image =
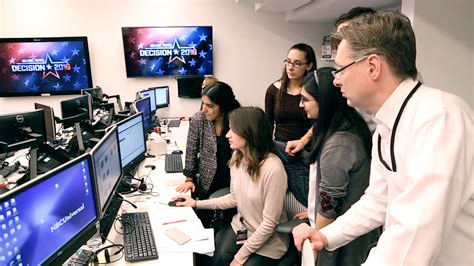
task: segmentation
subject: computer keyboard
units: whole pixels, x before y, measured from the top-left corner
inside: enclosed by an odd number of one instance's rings
[[[183,170],[182,155],[180,154],[165,154],[165,171],[168,173],[173,173],[182,172]]]
[[[76,266],[85,266],[90,264],[88,263],[92,261],[91,260],[94,254],[94,252],[90,250],[80,249],[67,261],[67,265]]]
[[[168,121],[168,127],[179,127],[181,122],[181,120],[179,119],[172,119]]]
[[[149,260],[158,258],[158,253],[155,242],[153,233],[150,222],[149,217],[147,212],[135,212],[133,213],[126,213],[122,214],[123,234],[125,257],[125,261],[138,261]]]

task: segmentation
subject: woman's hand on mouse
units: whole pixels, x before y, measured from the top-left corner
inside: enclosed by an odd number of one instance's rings
[[[172,201],[174,201],[176,202],[176,206],[186,206],[195,207],[196,201],[191,197],[187,195],[179,195],[174,197],[173,197]],[[185,201],[180,201],[183,200]]]

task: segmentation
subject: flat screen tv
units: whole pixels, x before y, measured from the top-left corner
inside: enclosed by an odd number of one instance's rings
[[[80,94],[82,89],[92,87],[92,81],[89,55],[87,37],[54,37],[50,38],[0,38],[0,97],[9,96],[28,96],[51,95]]]
[[[196,75],[204,75],[213,73],[213,49],[212,26],[185,26],[181,27],[123,27],[122,30],[127,77],[179,76]]]

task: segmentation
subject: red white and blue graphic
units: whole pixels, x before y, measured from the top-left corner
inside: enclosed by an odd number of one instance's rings
[[[213,53],[212,30],[212,26],[198,26],[194,27],[132,27],[122,28],[127,77],[168,76],[205,75],[213,73]]]
[[[0,41],[0,94],[5,95],[37,95],[45,93],[58,94],[80,93],[81,89],[92,87],[89,57],[86,37],[71,38],[69,39],[64,38],[30,39],[4,39]]]

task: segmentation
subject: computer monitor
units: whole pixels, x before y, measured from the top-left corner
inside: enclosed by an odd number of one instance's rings
[[[134,106],[135,110],[134,111],[132,107],[133,112],[130,113],[134,114],[140,112],[144,113],[143,114],[143,125],[146,133],[152,126],[152,116],[150,108],[150,98],[146,97],[148,98],[139,99],[134,102]]]
[[[85,95],[87,94],[91,95],[92,99],[92,108],[94,109],[99,107],[101,103],[100,101],[104,98],[104,95],[101,87],[97,87],[93,88],[83,89],[81,91],[81,95]]]
[[[162,86],[158,87],[149,88],[155,90],[156,107],[157,109],[160,108],[168,107],[170,102],[169,95],[169,87],[167,86]]]
[[[44,112],[41,108],[40,110],[38,110],[16,113],[0,115],[0,141],[3,145],[0,149],[0,153],[3,153],[2,148],[11,151],[27,148],[36,143],[45,142],[46,139],[45,117]]]
[[[119,144],[117,132],[117,129],[114,125],[101,139],[99,143],[97,143],[91,151],[97,193],[101,216],[104,214],[106,209],[110,203],[110,201],[122,177],[122,170],[120,157]]]
[[[144,135],[144,131],[142,113],[138,113],[129,117],[126,119],[121,121],[116,124],[118,133],[119,144],[120,148],[120,156],[122,168],[124,173],[128,173],[130,169],[135,167],[137,165],[145,158],[146,148],[146,141]]]
[[[202,83],[204,79],[204,76],[184,76],[182,77],[178,77],[177,79],[178,93],[178,97],[183,98],[199,98],[201,97],[202,87]]]
[[[150,98],[150,109],[152,114],[154,113],[157,107],[156,103],[155,90],[151,89],[146,89],[148,90],[144,90],[137,93],[137,99],[148,97]]]
[[[35,109],[43,109],[44,113],[45,126],[46,132],[46,139],[51,143],[53,143],[56,138],[56,127],[54,119],[54,111],[52,107],[38,103],[34,103]]]
[[[63,120],[68,118],[77,117],[77,120],[85,121],[86,120],[92,120],[92,97],[89,95],[83,95],[78,97],[66,100],[61,101],[60,106],[61,104],[61,108],[62,116]],[[74,119],[63,123],[64,129],[73,126],[76,121],[75,121]]]
[[[96,223],[98,219],[98,213],[94,189],[92,167],[90,155],[85,154],[38,178],[24,184],[0,196],[0,225],[2,233],[0,237],[0,265],[59,265],[66,260],[96,232]]]

